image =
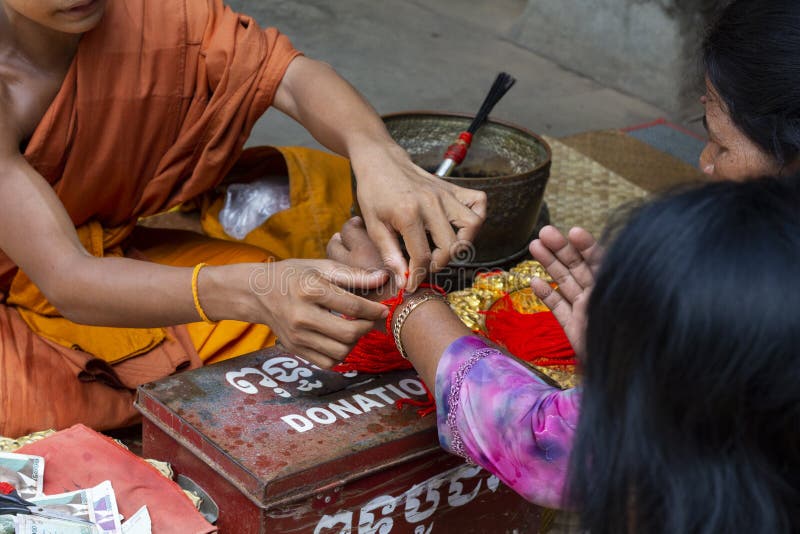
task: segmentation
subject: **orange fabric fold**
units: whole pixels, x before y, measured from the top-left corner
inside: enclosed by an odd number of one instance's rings
[[[243,242],[270,251],[278,258],[325,258],[327,244],[331,236],[340,230],[349,217],[353,201],[350,163],[346,158],[317,150],[301,147],[257,147],[246,150],[231,172],[231,181],[247,182],[266,176],[288,176],[290,192],[290,207],[273,215],[246,236]],[[209,194],[204,197],[201,206],[201,220],[203,231],[208,235],[218,239],[235,240],[226,234],[218,218],[225,201],[225,195]]]

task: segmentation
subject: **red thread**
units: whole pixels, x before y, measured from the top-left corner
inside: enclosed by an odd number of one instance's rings
[[[386,320],[386,332],[374,330],[362,337],[350,353],[342,363],[334,367],[335,371],[342,372],[355,371],[376,374],[413,368],[412,364],[402,357],[396,345],[392,333],[392,323],[394,315],[404,300],[405,289],[401,288],[395,296],[381,302],[389,307],[389,313]],[[409,399],[410,403],[420,403],[419,406],[427,407],[435,406],[432,396],[428,393],[428,401],[417,401]],[[430,288],[441,294],[446,294],[442,288],[432,284],[422,283],[419,288]],[[423,410],[425,415],[431,411]]]
[[[563,329],[551,312],[541,312],[529,314],[521,313],[515,309],[510,296],[506,293],[494,310],[485,312],[487,337],[493,341],[504,346],[514,356],[540,366],[576,366],[575,353]]]
[[[8,495],[16,491],[16,488],[9,483],[7,482],[0,482],[0,494],[7,495]]]
[[[510,296],[506,293],[492,311],[485,312],[486,335],[490,340],[503,346],[514,356],[539,366],[576,366],[575,354],[562,328],[551,312],[540,312],[531,314],[521,313],[515,309]],[[394,314],[404,301],[405,289],[400,289],[397,295],[381,302],[389,307],[389,314],[386,321],[386,332],[371,331],[360,340],[345,360],[333,369],[340,372],[355,371],[376,374],[413,368],[411,363],[400,355],[391,333]],[[418,407],[417,413],[422,417],[435,411],[435,400],[424,383],[427,400],[401,399],[395,402],[399,410],[406,405]],[[420,287],[433,289],[442,294],[446,293],[441,287],[423,283]],[[482,276],[489,276],[495,273],[486,273]]]
[[[417,414],[421,417],[428,415],[436,410],[435,401],[433,396],[425,383],[421,381],[427,395],[427,399],[423,401],[409,398],[403,398],[399,399],[395,402],[395,406],[399,409],[402,409],[405,405],[409,405],[419,407]]]

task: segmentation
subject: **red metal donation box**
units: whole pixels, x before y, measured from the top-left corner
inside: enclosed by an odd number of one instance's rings
[[[136,404],[144,415],[143,446],[144,456],[171,462],[176,472],[190,477],[207,491],[220,507],[218,525],[221,533],[319,533],[388,534],[537,532],[543,510],[528,503],[487,472],[443,451],[439,448],[434,414],[421,418],[413,407],[396,408],[395,401],[402,398],[425,399],[425,390],[413,371],[392,372],[384,375],[342,374],[320,369],[295,356],[273,348],[141,386]]]

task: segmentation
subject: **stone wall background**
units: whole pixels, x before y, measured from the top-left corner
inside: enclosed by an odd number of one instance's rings
[[[664,109],[680,118],[686,118],[702,89],[701,44],[707,27],[724,4],[724,0],[528,0],[526,8],[507,35],[511,40],[560,64],[605,84],[632,94]]]

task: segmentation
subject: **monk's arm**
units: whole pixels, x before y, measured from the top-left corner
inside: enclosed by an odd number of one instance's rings
[[[0,247],[30,278],[62,315],[76,322],[101,326],[134,327],[166,326],[198,321],[192,290],[192,269],[166,266],[125,258],[97,258],[88,254],[81,245],[71,220],[49,184],[17,153],[7,150],[3,154],[0,134]],[[212,320],[230,319],[270,325],[287,348],[323,367],[330,367],[345,357],[359,338],[387,313],[386,307],[342,290],[339,285],[367,289],[385,284],[386,272],[367,273],[326,260],[287,260],[279,262],[206,267],[199,272],[198,285],[201,305]],[[345,319],[329,310],[361,320]]]
[[[86,252],[79,240],[71,220],[49,184],[36,172],[18,152],[7,150],[0,158],[0,247],[34,282],[53,305],[66,317],[81,323],[138,327],[180,324],[198,320],[191,291],[191,269],[170,267],[123,258],[95,258]],[[240,265],[223,268],[237,273],[203,273],[204,304],[210,311],[220,311],[218,317],[245,318],[254,312],[245,308],[254,298],[247,298],[247,283],[252,266]],[[225,312],[213,297],[218,294],[226,295]],[[213,288],[218,278],[226,281],[224,288]],[[231,287],[232,280],[240,280],[240,287]]]
[[[359,153],[360,149],[367,147],[383,150],[392,150],[396,147],[379,116],[368,102],[327,64],[301,56],[291,62],[275,96],[274,106],[300,123],[322,144],[334,152],[349,157]]]
[[[381,118],[355,89],[326,64],[304,57],[297,57],[290,64],[277,90],[273,105],[299,122],[324,146],[350,159],[358,184],[358,200],[369,234],[379,249],[385,265],[395,273],[400,282],[408,271],[408,286],[412,291],[422,282],[428,271],[444,268],[460,242],[474,240],[485,215],[486,197],[483,192],[465,189],[433,176],[413,163],[407,153],[392,140]],[[402,238],[410,257],[407,262],[397,238]],[[436,246],[429,247],[428,233]]]

